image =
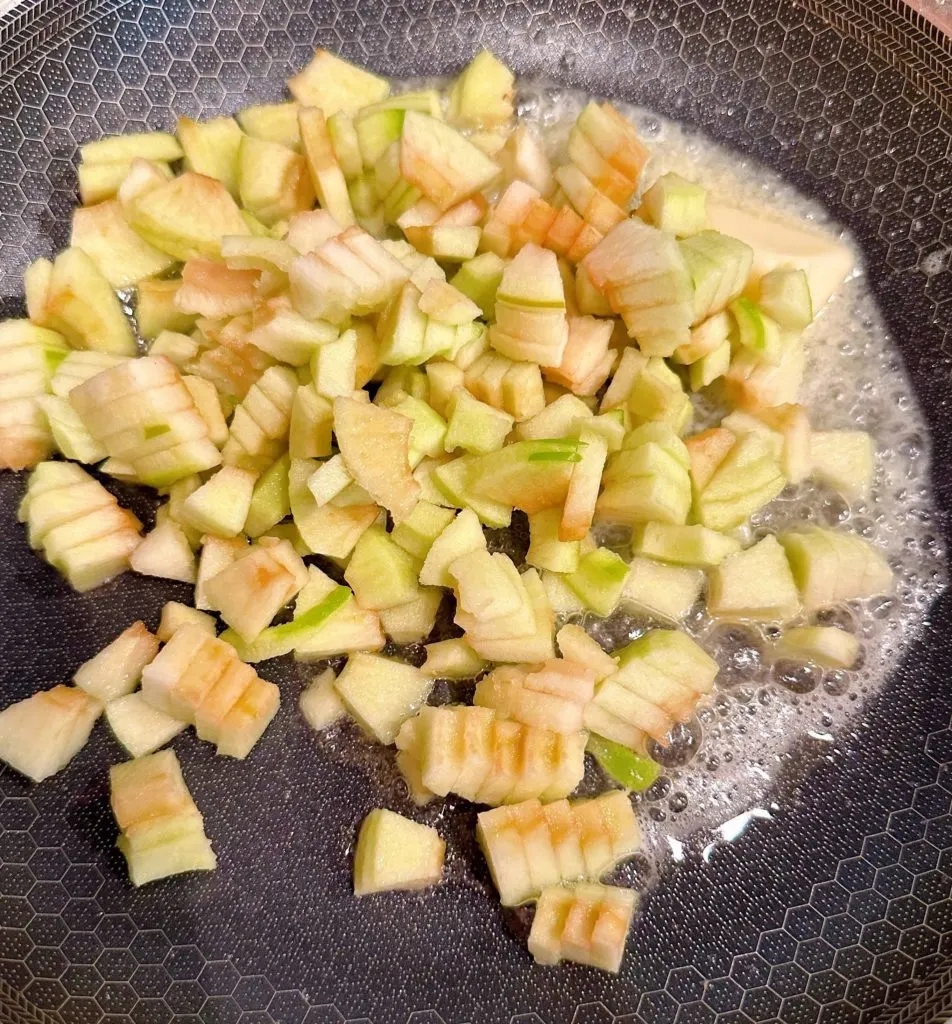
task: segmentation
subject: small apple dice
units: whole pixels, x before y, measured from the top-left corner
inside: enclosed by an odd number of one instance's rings
[[[72,587],[81,593],[99,586],[128,569],[130,558],[141,542],[140,523],[132,513],[119,507],[117,500],[98,482],[73,463],[45,462],[39,464],[30,477],[26,496],[20,506],[19,517],[27,523],[31,548],[42,549],[45,558],[66,577]]]
[[[166,750],[115,765],[110,769],[111,805],[121,833],[117,844],[127,861],[131,880],[136,887],[170,875],[197,870],[213,870],[216,866],[216,857],[205,834],[203,820],[186,786],[177,757],[173,751]]]
[[[62,770],[85,744],[103,709],[101,702],[79,688],[58,685],[6,707],[0,714],[0,760],[35,782],[40,782]]]
[[[95,375],[70,391],[68,398],[92,436],[102,443],[112,458],[129,463],[139,480],[154,487],[168,486],[185,477],[217,466],[222,461],[218,449],[210,440],[208,424],[198,411],[193,397],[175,366],[162,356],[129,360]]]
[[[596,798],[573,801],[562,799],[543,805],[535,799],[479,813],[477,820],[477,836],[504,906],[517,905],[535,897],[548,886],[585,879],[596,880],[640,849],[642,836],[627,793],[615,789]]]
[[[891,591],[893,574],[886,560],[878,550],[858,536],[838,531],[814,527],[801,531],[793,531],[779,535],[778,539],[786,552],[805,610],[809,611],[834,605],[844,601],[887,594]]]
[[[651,423],[638,428],[624,438],[622,450],[610,455],[603,478],[604,487],[596,505],[596,515],[599,520],[632,524],[645,521],[665,522],[676,525],[685,524],[691,505],[691,483],[688,470],[690,463],[688,451],[673,428],[664,423]]]
[[[418,717],[404,723],[395,742],[407,761],[414,762],[425,790],[443,797],[452,791],[472,801],[494,805],[516,802],[533,797],[550,800],[560,799],[573,791],[584,773],[584,733],[560,734],[498,719],[488,707],[424,707]]]
[[[273,366],[268,368],[250,388],[234,412],[229,428],[229,436],[222,450],[222,458],[225,464],[255,475],[265,472],[285,449],[290,431],[292,410],[298,387],[298,378],[289,367]],[[193,526],[223,536],[234,536],[220,531],[230,529],[231,524],[224,521],[220,513],[209,516],[207,510],[195,508],[196,515]],[[224,487],[227,479],[228,489],[237,491],[246,510],[250,505],[250,495],[244,496],[251,479],[230,475],[211,488],[213,492]],[[202,524],[213,521],[215,529],[211,530]],[[203,499],[195,498],[196,504]]]
[[[751,433],[740,437],[714,471],[710,479],[695,497],[694,507],[695,515],[701,524],[712,529],[727,530],[743,524],[757,511],[776,497],[786,484],[777,456],[770,443],[760,433]]]
[[[426,700],[434,681],[412,665],[374,654],[359,653],[351,656],[335,685],[338,693],[347,708],[364,730],[379,742],[386,745],[393,743],[403,723],[417,713]]]
[[[380,504],[389,510],[398,524],[412,512],[420,496],[420,488],[410,473],[409,452],[411,422],[397,413],[350,398],[339,397],[334,400],[334,430],[340,450],[348,469],[356,481]]]
[[[651,630],[618,653],[619,670],[602,683],[585,714],[586,725],[591,731],[637,751],[643,751],[646,736],[663,746],[675,721],[688,721],[701,698],[712,690],[719,666],[690,637],[677,631]]]
[[[278,687],[259,678],[252,667],[241,662],[232,645],[210,635],[198,625],[186,625],[177,630],[156,658],[142,672],[142,694],[151,706],[169,716],[195,725],[200,738],[217,743],[218,753],[239,758],[246,757],[276,713],[279,705]]]
[[[794,617],[800,609],[800,596],[784,549],[773,536],[767,536],[752,547],[730,556],[711,572],[707,600],[708,611],[714,616],[730,619],[746,619],[760,621],[784,621]]]
[[[445,843],[434,828],[411,821],[389,810],[375,808],[364,820],[358,837],[354,859],[354,890],[357,897],[390,890],[416,890],[439,884],[442,879],[445,850]]]
[[[0,372],[0,468],[19,470],[32,467],[49,456],[52,447],[51,428],[40,404],[41,398],[47,394],[55,370],[68,353],[66,341],[61,334],[34,325],[27,320],[8,320],[0,323],[0,352],[4,364]]]
[[[637,894],[631,890],[601,885],[586,884],[567,888],[556,886],[544,889],[540,896],[528,940],[529,950],[538,964],[554,966],[564,959],[616,974],[620,969],[628,933],[638,900]]]
[[[860,652],[860,644],[858,638],[854,635],[834,626],[808,626],[787,629],[775,643],[773,649],[776,657],[812,662],[825,668],[840,669],[849,669],[854,667]]]
[[[581,263],[595,288],[608,300],[612,310],[621,316],[630,336],[636,340],[642,352],[648,355],[669,356],[680,346],[688,343],[694,311],[690,274],[678,244],[672,237],[637,219],[626,219],[611,230]]]
[[[490,330],[490,341],[494,349],[512,359],[539,363],[542,367],[557,367],[561,364],[568,341],[568,323],[566,318],[564,290],[555,255],[529,242],[505,268],[496,296],[495,323]]]
[[[527,725],[563,733],[575,733],[582,729],[584,708],[594,695],[595,675],[590,669],[570,661],[553,658],[530,671],[509,667],[499,668],[477,683],[474,699],[475,705],[493,708],[500,719],[509,718]]]
[[[136,688],[143,669],[157,655],[159,648],[159,639],[148,631],[143,622],[137,621],[125,630],[113,641],[79,668],[72,678],[75,684],[100,701],[108,702],[131,693]]]

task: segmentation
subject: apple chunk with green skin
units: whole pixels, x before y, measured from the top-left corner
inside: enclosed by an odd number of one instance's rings
[[[428,115],[415,111],[409,111],[405,114],[400,143],[400,174],[405,181],[418,189],[443,212],[488,185],[499,174],[500,168],[480,150],[452,127]]]
[[[800,609],[799,593],[784,550],[774,536],[768,536],[752,547],[730,556],[711,572],[709,583],[707,602],[709,612],[718,617],[770,621],[783,621],[794,617]]]
[[[633,609],[670,623],[677,624],[691,611],[700,596],[704,581],[704,573],[699,569],[684,566],[670,565],[651,559],[636,556],[631,560],[620,602],[623,607]]]
[[[73,680],[75,684],[100,701],[107,702],[130,693],[135,689],[143,669],[156,655],[159,649],[159,639],[148,631],[143,622],[137,621],[91,659],[83,664],[74,675]]]
[[[336,683],[339,695],[360,726],[371,736],[384,745],[392,744],[402,724],[419,710],[426,700],[434,682],[411,665],[373,654],[359,653],[352,655]]]
[[[606,548],[599,548],[582,557],[576,571],[565,577],[565,582],[589,608],[604,617],[609,616],[617,605],[622,593],[629,570],[627,564],[620,556]]]
[[[354,890],[357,897],[390,890],[415,890],[439,884],[442,878],[445,844],[435,829],[409,820],[389,810],[374,809],[362,824],[356,847],[354,865]]]
[[[420,497],[420,487],[413,478],[409,463],[409,449],[412,424],[407,418],[395,412],[347,397],[337,397],[334,401],[334,430],[340,450],[348,469],[356,481],[381,505],[388,509],[397,524],[410,514]]]

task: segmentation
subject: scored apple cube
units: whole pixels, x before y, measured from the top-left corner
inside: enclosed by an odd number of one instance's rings
[[[435,829],[409,820],[389,810],[375,809],[366,817],[360,830],[354,856],[354,890],[357,897],[390,890],[415,890],[439,884],[442,878],[445,852],[445,844]]]
[[[563,799],[543,805],[535,799],[480,813],[477,819],[477,837],[488,863],[503,906],[517,905],[535,897],[546,887],[585,879],[597,880],[641,848],[640,830],[628,795],[621,791],[612,791],[595,798],[570,801]]]
[[[57,685],[6,707],[0,714],[0,760],[35,782],[40,782],[62,770],[85,744],[103,709],[102,703],[77,687]]]
[[[565,959],[616,974],[620,969],[629,929],[637,904],[637,894],[631,890],[608,886],[585,884],[570,888],[554,887],[545,889],[540,895],[528,940],[529,950],[538,964],[553,966]]]
[[[785,551],[805,609],[809,611],[854,599],[888,594],[892,587],[893,573],[887,561],[877,549],[858,536],[838,531],[813,527],[802,531],[792,531],[777,536]]]
[[[112,766],[110,770],[111,804],[121,834],[117,844],[127,861],[131,880],[137,886],[167,876],[193,870],[210,870],[216,867],[216,858],[205,835],[203,820],[186,786],[177,757],[170,749]]]
[[[418,761],[423,785],[430,791],[442,797],[453,791],[475,802],[498,804],[536,797],[549,800],[560,799],[574,790],[584,773],[584,733],[563,735],[514,722],[497,720],[494,712],[487,707],[424,707],[412,727],[404,726],[397,737],[397,746]]]
[[[528,672],[512,667],[499,668],[478,683],[474,697],[475,705],[494,708],[499,718],[511,718],[524,724],[561,733],[575,733],[584,728],[583,719],[584,707],[594,696],[595,674],[583,666],[560,659],[552,659]]]
[[[144,357],[125,362],[96,374],[69,392],[70,401],[92,436],[103,443],[110,455],[130,464],[141,480],[154,486],[167,486],[184,477],[217,466],[221,460],[218,450],[209,438],[207,423],[198,412],[193,398],[175,366],[163,357]]]
[[[711,691],[719,667],[690,637],[677,631],[653,629],[618,653],[619,670],[602,683],[586,711],[585,721],[591,731],[638,751],[643,751],[645,734],[664,747],[668,742],[668,734],[675,721],[688,721],[702,697]]]
[[[97,587],[129,568],[130,558],[141,542],[140,523],[132,513],[120,508],[115,498],[77,465],[58,463],[40,463],[31,475],[26,496],[19,513],[27,522],[31,547],[43,549],[45,559],[65,575],[73,588],[81,592]]]

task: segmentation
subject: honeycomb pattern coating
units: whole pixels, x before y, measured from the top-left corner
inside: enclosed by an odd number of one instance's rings
[[[0,769],[0,978],[52,1021],[216,1024],[499,1021],[571,1024],[868,1024],[884,1008],[906,1005],[952,955],[952,704],[948,654],[938,641],[952,620],[948,594],[934,610],[930,629],[858,729],[822,762],[787,766],[771,823],[758,823],[737,843],[715,848],[707,865],[693,859],[650,895],[635,927],[623,972],[616,981],[572,966],[553,973],[533,967],[524,950],[518,914],[504,928],[483,867],[450,863],[448,884],[427,897],[393,895],[355,903],[349,894],[348,855],[354,823],[371,805],[370,763],[327,758],[292,711],[301,676],[281,666],[272,672],[289,694],[278,721],[247,763],[221,766],[204,746],[182,737],[175,744],[220,856],[220,871],[131,891],[114,844],[104,769],[120,752],[102,730],[56,783],[36,788]],[[77,144],[105,133],[174,126],[173,112],[206,116],[281,97],[284,79],[320,44],[389,74],[451,72],[482,45],[498,52],[519,71],[640,103],[709,130],[720,141],[767,163],[824,202],[855,234],[934,430],[936,466],[952,461],[950,412],[940,399],[952,365],[952,175],[949,121],[896,68],[789,0],[585,0],[399,0],[344,0],[335,4],[293,0],[113,0],[62,11],[50,0],[28,0],[9,28],[0,29],[0,303],[5,316],[19,313],[22,268],[67,240]],[[172,589],[131,577],[80,599],[68,594],[54,573],[30,555],[12,515],[22,482],[7,474],[1,481],[0,642],[4,703],[68,675],[135,615],[154,625]],[[471,834],[473,813],[462,810],[443,823],[453,837]],[[939,504],[952,508],[952,475],[937,479]]]

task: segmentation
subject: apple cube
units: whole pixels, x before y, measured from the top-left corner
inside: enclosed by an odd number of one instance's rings
[[[109,701],[105,710],[105,717],[113,733],[118,741],[132,757],[137,758],[152,753],[164,746],[186,728],[186,724],[151,707],[139,690]]]
[[[809,453],[813,476],[836,490],[849,500],[862,500],[867,498],[871,489],[875,466],[875,454],[873,441],[869,434],[862,431],[840,430],[813,432],[809,439]]]
[[[770,447],[758,434],[752,433],[741,437],[718,466],[710,480],[695,498],[695,513],[701,524],[712,529],[727,530],[744,523],[750,516],[772,500],[783,490],[786,480]]]
[[[397,523],[409,515],[419,498],[419,486],[410,475],[409,458],[410,422],[399,414],[349,398],[337,397],[334,401],[334,429],[341,453],[354,479],[391,513]]]
[[[676,625],[691,611],[700,596],[704,581],[702,570],[686,566],[670,565],[649,558],[635,557],[631,560],[620,602],[622,606]]]
[[[513,116],[513,94],[514,74],[488,50],[482,50],[473,59],[454,82],[450,94],[450,117],[466,126],[495,126],[508,122]]]
[[[72,678],[75,684],[97,699],[105,703],[128,694],[136,687],[143,669],[156,655],[159,649],[158,638],[148,631],[143,622],[139,621],[129,627],[105,648],[79,668]]]
[[[556,639],[562,658],[577,665],[584,666],[594,673],[596,684],[606,678],[617,670],[617,663],[601,647],[599,643],[588,635],[582,627],[575,624],[566,624],[557,632]]]
[[[562,520],[562,510],[558,508],[549,508],[532,514],[528,517],[529,521],[530,543],[526,558],[527,564],[543,570],[559,573],[573,573],[578,567],[580,556],[579,540],[560,540],[560,527]]]
[[[638,211],[639,215],[661,230],[682,238],[703,231],[707,224],[706,201],[706,191],[699,185],[686,179],[674,172],[669,172],[659,177],[644,194]]]
[[[628,565],[620,556],[606,548],[598,548],[582,557],[575,572],[568,574],[565,578],[566,585],[575,592],[587,607],[604,617],[610,615],[620,600],[628,574]]]
[[[432,680],[410,665],[373,654],[358,653],[351,656],[336,685],[342,701],[358,723],[368,734],[384,745],[392,744],[402,724],[417,712],[425,702],[432,686]]]
[[[892,585],[892,571],[883,556],[867,542],[853,535],[819,528],[811,528],[805,531],[780,534],[778,539],[784,548],[796,581],[804,607],[807,611],[836,604],[838,602],[888,593]]]
[[[478,675],[487,667],[487,663],[473,651],[461,637],[428,644],[425,649],[426,660],[420,671],[431,678],[450,679],[470,679]]]
[[[782,621],[795,617],[800,607],[799,593],[784,550],[774,536],[767,536],[752,547],[730,556],[711,572],[707,600],[708,611],[717,617],[747,619],[762,621]]]
[[[849,669],[854,667],[860,652],[860,644],[857,637],[837,627],[829,626],[810,626],[787,629],[774,644],[775,657],[809,661],[825,668],[838,669]]]
[[[319,49],[308,65],[288,81],[288,87],[291,93],[300,103],[321,108],[328,118],[340,111],[353,114],[362,107],[386,99],[391,89],[387,81],[323,49]]]
[[[442,879],[445,844],[435,829],[409,820],[391,811],[375,808],[362,824],[355,851],[354,872],[355,895],[359,897],[377,892],[393,890],[415,890],[438,884]]]
[[[405,116],[400,142],[400,174],[406,182],[415,187],[441,210],[446,210],[488,185],[499,173],[499,167],[476,147],[451,127],[432,117],[416,111],[408,111]]]
[[[80,688],[58,685],[6,707],[0,714],[0,760],[35,782],[40,782],[62,770],[85,744],[102,710],[102,704]]]
[[[418,563],[386,533],[382,527],[372,526],[362,534],[355,547],[344,575],[347,582],[352,588],[358,604],[364,609],[379,610],[405,604],[417,598],[419,589],[417,581]]]
[[[175,601],[170,601],[163,605],[159,627],[156,631],[156,637],[163,642],[167,642],[176,630],[186,625],[196,625],[210,635],[216,635],[216,621],[211,615]]]
[[[205,593],[208,599],[243,640],[250,643],[267,627],[275,616],[307,582],[307,572],[303,563],[288,541],[269,542],[266,538],[254,545],[205,584]]]
[[[167,519],[146,535],[129,558],[129,567],[136,573],[191,583],[196,581],[196,559],[183,529],[176,523]]]

